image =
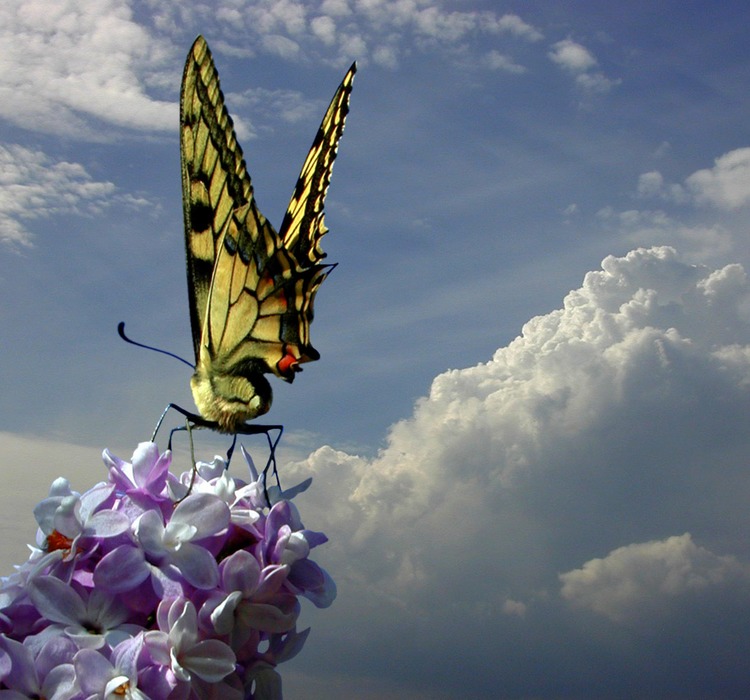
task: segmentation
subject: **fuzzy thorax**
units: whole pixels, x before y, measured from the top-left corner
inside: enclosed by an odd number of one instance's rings
[[[199,366],[191,379],[192,394],[200,415],[207,420],[217,423],[221,431],[232,434],[236,433],[243,423],[267,412],[270,408],[272,400],[272,392],[270,384],[262,373],[254,371],[241,374],[235,374],[207,371]]]

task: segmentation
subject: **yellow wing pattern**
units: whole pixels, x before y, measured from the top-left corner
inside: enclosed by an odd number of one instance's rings
[[[264,373],[272,373],[291,382],[300,363],[320,358],[309,339],[315,293],[327,274],[319,241],[326,230],[323,221],[323,206],[339,139],[342,134],[356,67],[352,66],[334,96],[304,164],[279,235],[259,211],[254,200],[252,184],[221,93],[218,76],[205,40],[199,36],[189,53],[184,72],[181,99],[181,160],[190,314],[196,365],[190,386],[201,417],[217,423],[222,431],[235,432],[240,424],[269,410],[273,393]]]

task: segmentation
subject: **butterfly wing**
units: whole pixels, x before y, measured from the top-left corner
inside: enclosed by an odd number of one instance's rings
[[[338,144],[344,129],[356,68],[356,63],[351,66],[337,90],[325,114],[303,166],[279,232],[285,248],[293,253],[297,260],[316,264],[326,255],[320,248],[320,240],[327,231],[324,222],[324,201],[330,183],[333,166],[337,154]]]
[[[208,302],[217,254],[221,246],[221,236],[235,209],[249,204],[254,207],[253,190],[240,147],[236,140],[232,122],[225,107],[216,70],[206,42],[200,35],[194,43],[187,58],[183,77],[180,110],[181,164],[186,253],[191,326],[196,362],[199,358],[201,339],[208,312]]]
[[[205,40],[199,36],[187,57],[181,100],[181,154],[190,314],[197,369],[191,381],[195,402],[203,418],[217,422],[222,430],[234,433],[240,424],[269,410],[271,402],[271,388],[263,373],[273,373],[290,382],[301,363],[320,357],[308,340],[315,293],[327,272],[313,256],[305,253],[305,243],[289,248],[257,208],[250,179],[220,90],[218,76]],[[296,241],[309,240],[305,227],[297,226]],[[318,220],[322,228],[322,197]]]

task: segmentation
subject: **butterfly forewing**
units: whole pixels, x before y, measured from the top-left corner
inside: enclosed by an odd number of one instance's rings
[[[323,203],[346,113],[355,67],[351,68],[334,97],[303,168],[279,236],[255,205],[252,185],[221,92],[217,72],[204,38],[199,37],[189,53],[184,73],[181,100],[181,157],[190,312],[196,363],[192,384],[195,401],[203,418],[219,422],[223,430],[235,431],[240,423],[269,409],[272,391],[261,373],[272,372],[291,382],[300,362],[319,359],[309,337],[315,294],[329,269],[319,263],[323,256],[318,243],[324,232]]]
[[[196,357],[206,318],[208,297],[221,236],[234,209],[252,200],[253,195],[251,182],[246,170],[242,152],[236,140],[231,119],[225,108],[217,74],[206,42],[199,36],[188,55],[183,78],[181,102],[181,162],[191,323]]]
[[[357,64],[353,64],[343,79],[328,108],[303,165],[279,233],[286,249],[291,251],[299,261],[307,260],[311,264],[317,263],[326,255],[320,248],[320,240],[327,230],[324,223],[324,201],[329,184],[340,138],[343,132]]]

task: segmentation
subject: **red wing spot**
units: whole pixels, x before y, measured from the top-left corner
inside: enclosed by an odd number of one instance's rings
[[[290,352],[288,350],[285,355],[281,358],[277,364],[277,369],[282,376],[293,376],[294,372],[300,371],[298,359]]]

